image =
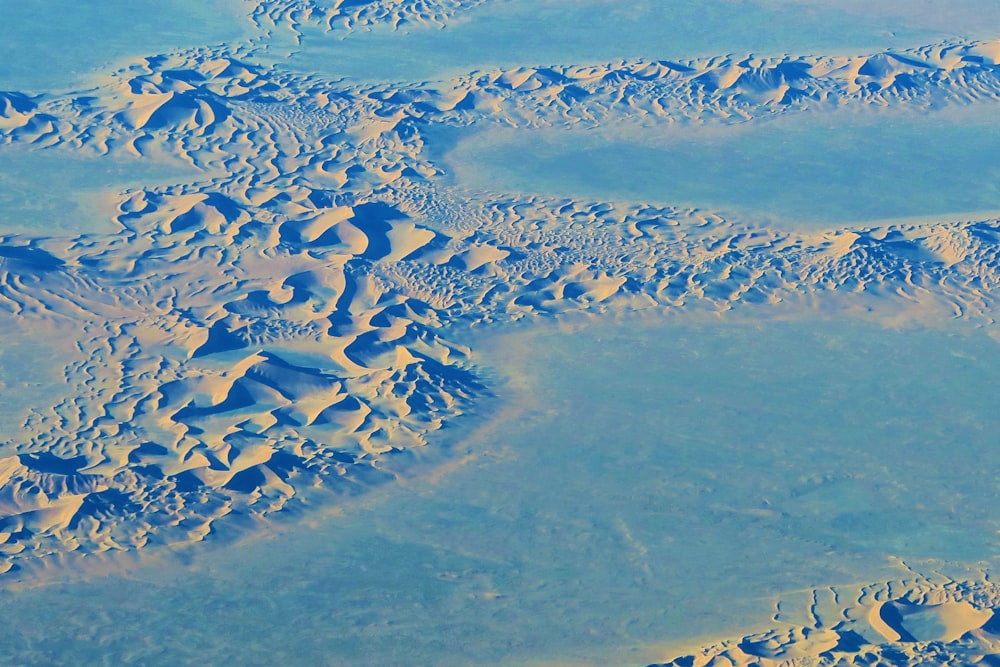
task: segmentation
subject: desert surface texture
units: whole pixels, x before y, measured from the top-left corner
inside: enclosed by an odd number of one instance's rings
[[[1000,3],[983,0],[0,0],[0,665],[273,665],[308,666],[744,667],[1000,665],[1000,275]]]

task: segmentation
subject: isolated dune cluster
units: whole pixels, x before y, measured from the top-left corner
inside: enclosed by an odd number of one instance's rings
[[[629,61],[476,71],[449,81],[380,85],[298,75],[254,63],[265,42],[146,56],[106,75],[96,87],[59,95],[0,91],[0,138],[5,148],[188,165],[199,180],[133,189],[116,195],[115,233],[56,236],[0,233],[0,311],[16,323],[15,338],[51,344],[52,358],[40,361],[64,370],[51,404],[32,407],[17,433],[4,433],[0,472],[0,569],[25,575],[72,558],[192,543],[287,512],[297,513],[405,474],[414,451],[435,446],[434,434],[492,393],[469,349],[453,339],[448,330],[539,319],[564,313],[719,312],[749,308],[836,309],[885,322],[958,317],[990,323],[1000,288],[1000,219],[796,231],[759,228],[702,208],[678,208],[666,202],[592,202],[466,189],[446,182],[432,142],[436,128],[578,127],[631,120],[655,129],[670,124],[745,123],[772,116],[848,108],[917,111],[1000,100],[1000,42],[947,43],[863,56],[725,56],[681,62]],[[922,584],[905,589],[873,588],[847,606],[831,601],[810,627],[790,627],[711,647],[669,665],[792,664],[784,661],[843,653],[847,664],[950,664],[996,652],[1000,636],[992,616],[997,592]],[[482,2],[283,0],[257,3],[250,18],[269,31],[313,25],[336,31],[377,24],[439,23]],[[900,641],[925,647],[902,656],[888,655]]]
[[[785,618],[796,615],[778,605],[771,630],[703,647],[689,654],[649,667],[719,667],[723,665],[756,666],[827,665],[858,666],[865,665],[932,665],[947,666],[993,664],[1000,641],[1000,624],[995,616],[1000,603],[1000,589],[990,582],[975,584],[960,582],[941,576],[926,577],[911,571],[911,578],[850,589],[829,588],[810,591],[801,606],[807,611],[802,619]]]

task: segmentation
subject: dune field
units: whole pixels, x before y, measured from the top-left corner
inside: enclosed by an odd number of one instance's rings
[[[1000,380],[1000,164],[1000,8],[988,0],[847,2],[813,0],[228,0],[211,5],[185,0],[0,6],[0,336],[0,664],[576,665],[1000,665],[1000,590],[994,582],[1000,526],[996,393]]]

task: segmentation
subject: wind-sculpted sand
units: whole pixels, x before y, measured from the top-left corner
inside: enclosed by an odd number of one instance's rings
[[[332,30],[336,28],[353,29],[378,25],[384,25],[399,29],[407,24],[444,26],[449,18],[461,12],[484,4],[486,0],[335,0],[329,3],[312,0],[278,0],[273,2],[248,2],[252,6],[251,17],[258,26],[276,28],[290,28],[293,32],[302,26],[314,26]]]
[[[153,550],[195,543],[284,514],[296,514],[405,475],[416,451],[435,447],[435,435],[493,392],[455,331],[573,313],[671,312],[712,315],[751,308],[762,317],[836,310],[886,324],[959,318],[990,326],[1000,287],[1000,219],[968,219],[810,231],[763,229],[699,208],[676,208],[668,202],[586,202],[500,192],[468,191],[447,182],[433,150],[436,127],[577,127],[630,120],[654,130],[667,124],[746,123],[774,115],[817,113],[832,108],[928,113],[947,106],[1000,104],[1000,42],[948,42],[899,52],[846,56],[792,55],[764,58],[742,54],[679,62],[650,60],[520,67],[472,72],[455,80],[394,85],[321,80],[254,63],[267,46],[264,38],[252,44],[206,48],[143,57],[104,77],[99,86],[59,96],[0,92],[0,142],[90,157],[129,155],[157,163],[182,159],[202,174],[202,181],[128,190],[117,195],[115,233],[60,236],[0,233],[0,308],[24,341],[51,341],[52,357],[38,362],[64,368],[64,383],[52,387],[50,404],[31,408],[18,432],[4,433],[0,475],[0,570],[29,584],[38,571],[72,557]],[[994,664],[1000,641],[996,592],[984,581],[934,588],[915,582],[864,588],[850,605],[839,589],[818,593],[813,621],[714,645],[666,664]],[[254,3],[249,18],[267,31],[314,25],[337,31],[372,25],[441,24],[483,2],[281,2]]]
[[[1000,589],[986,577],[979,581],[958,581],[942,575],[923,576],[913,572],[913,578],[857,587],[829,587],[804,593],[798,609],[788,604],[777,603],[773,619],[774,629],[703,647],[692,653],[651,667],[714,667],[741,665],[770,666],[814,665],[821,666],[890,665],[904,667],[919,665],[994,665],[1000,641]]]

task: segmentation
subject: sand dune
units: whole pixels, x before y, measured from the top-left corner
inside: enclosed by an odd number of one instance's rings
[[[440,432],[479,407],[492,390],[473,351],[450,339],[454,329],[568,316],[652,312],[714,317],[830,314],[899,325],[959,318],[992,327],[1000,289],[1000,217],[860,225],[817,232],[757,228],[706,209],[672,206],[669,202],[577,201],[496,191],[470,191],[449,183],[436,157],[438,127],[589,127],[627,120],[658,129],[672,124],[745,123],[780,114],[818,114],[830,108],[926,113],[950,106],[1000,103],[1000,42],[953,41],[905,50],[848,56],[731,54],[676,62],[651,59],[484,69],[449,80],[398,85],[348,83],[292,74],[256,63],[264,43],[210,47],[144,57],[94,81],[93,87],[57,96],[0,91],[0,143],[99,157],[125,155],[156,163],[183,160],[197,170],[199,181],[115,192],[115,234],[13,235],[0,228],[0,309],[18,339],[49,343],[50,363],[64,369],[48,404],[34,406],[0,442],[0,583],[39,581],[45,568],[64,559],[188,546],[335,503],[339,497],[407,476],[421,449],[438,446]],[[985,574],[974,582],[925,578],[810,591],[804,616],[777,610],[767,629],[661,658],[663,666],[996,664],[1000,659],[1000,593]],[[251,19],[265,31],[442,25],[485,0],[276,0],[251,3]]]
[[[29,96],[21,93],[0,91],[0,128],[7,130],[24,126],[32,119],[36,106]]]
[[[403,0],[335,0],[331,2],[318,2],[314,0],[280,0],[276,2],[256,2],[251,15],[256,24],[263,27],[289,27],[294,30],[305,25],[321,27],[328,29],[348,29],[377,25],[388,25],[396,29],[410,22],[443,26],[447,19],[457,13],[483,4],[486,0],[419,0],[415,2]]]
[[[27,340],[57,321],[72,328],[77,352],[52,351],[66,369],[64,393],[33,412],[20,433],[6,434],[0,472],[0,568],[24,579],[60,555],[128,551],[199,542],[235,526],[303,510],[406,474],[407,456],[490,394],[472,351],[450,340],[449,327],[525,321],[571,313],[776,311],[779,304],[806,312],[834,309],[883,322],[960,317],[991,325],[1000,287],[1000,218],[893,224],[811,233],[756,229],[705,210],[639,202],[585,202],[494,192],[468,192],[445,183],[432,157],[433,125],[592,125],[623,116],[648,122],[739,122],[781,113],[809,113],[833,106],[919,110],[1000,99],[1000,43],[951,43],[850,57],[728,55],[682,62],[647,60],[603,64],[535,65],[477,72],[446,82],[356,86],[295,75],[253,64],[253,49],[216,47],[148,57],[107,75],[95,88],[61,96],[0,92],[0,142],[69,150],[92,156],[127,154],[154,161],[180,156],[201,171],[201,182],[135,189],[117,195],[118,234],[65,238],[0,236],[0,308]],[[791,625],[713,646],[667,665],[807,664],[842,658],[845,664],[909,664],[995,652],[994,592],[948,587],[940,595],[918,581],[898,595],[891,587],[867,590],[835,622]],[[336,29],[416,21],[438,25],[479,1],[258,2],[252,18],[270,30],[315,25]]]
[[[811,592],[807,626],[785,621],[781,612],[775,615],[775,629],[704,647],[693,653],[660,663],[655,667],[717,667],[723,665],[863,665],[884,664],[897,666],[922,665],[993,665],[1000,654],[1000,626],[997,622],[997,609],[1000,604],[1000,590],[987,579],[964,581],[918,576],[912,579],[865,586],[856,590],[833,588]]]
[[[944,104],[998,99],[997,71],[989,58],[978,54],[992,52],[996,43],[938,44],[903,52],[851,57],[790,56],[775,58],[729,56],[679,62],[659,61],[624,61],[602,65],[523,68],[477,72],[445,86],[410,92],[405,98],[382,96],[400,106],[452,113],[448,116],[475,117],[477,106],[442,102],[472,96],[490,101],[483,107],[500,122],[545,125],[570,121],[592,123],[604,118],[621,118],[629,116],[703,120],[714,117],[736,120],[783,112],[790,108],[828,108],[833,105],[891,102],[911,108],[926,108]]]

